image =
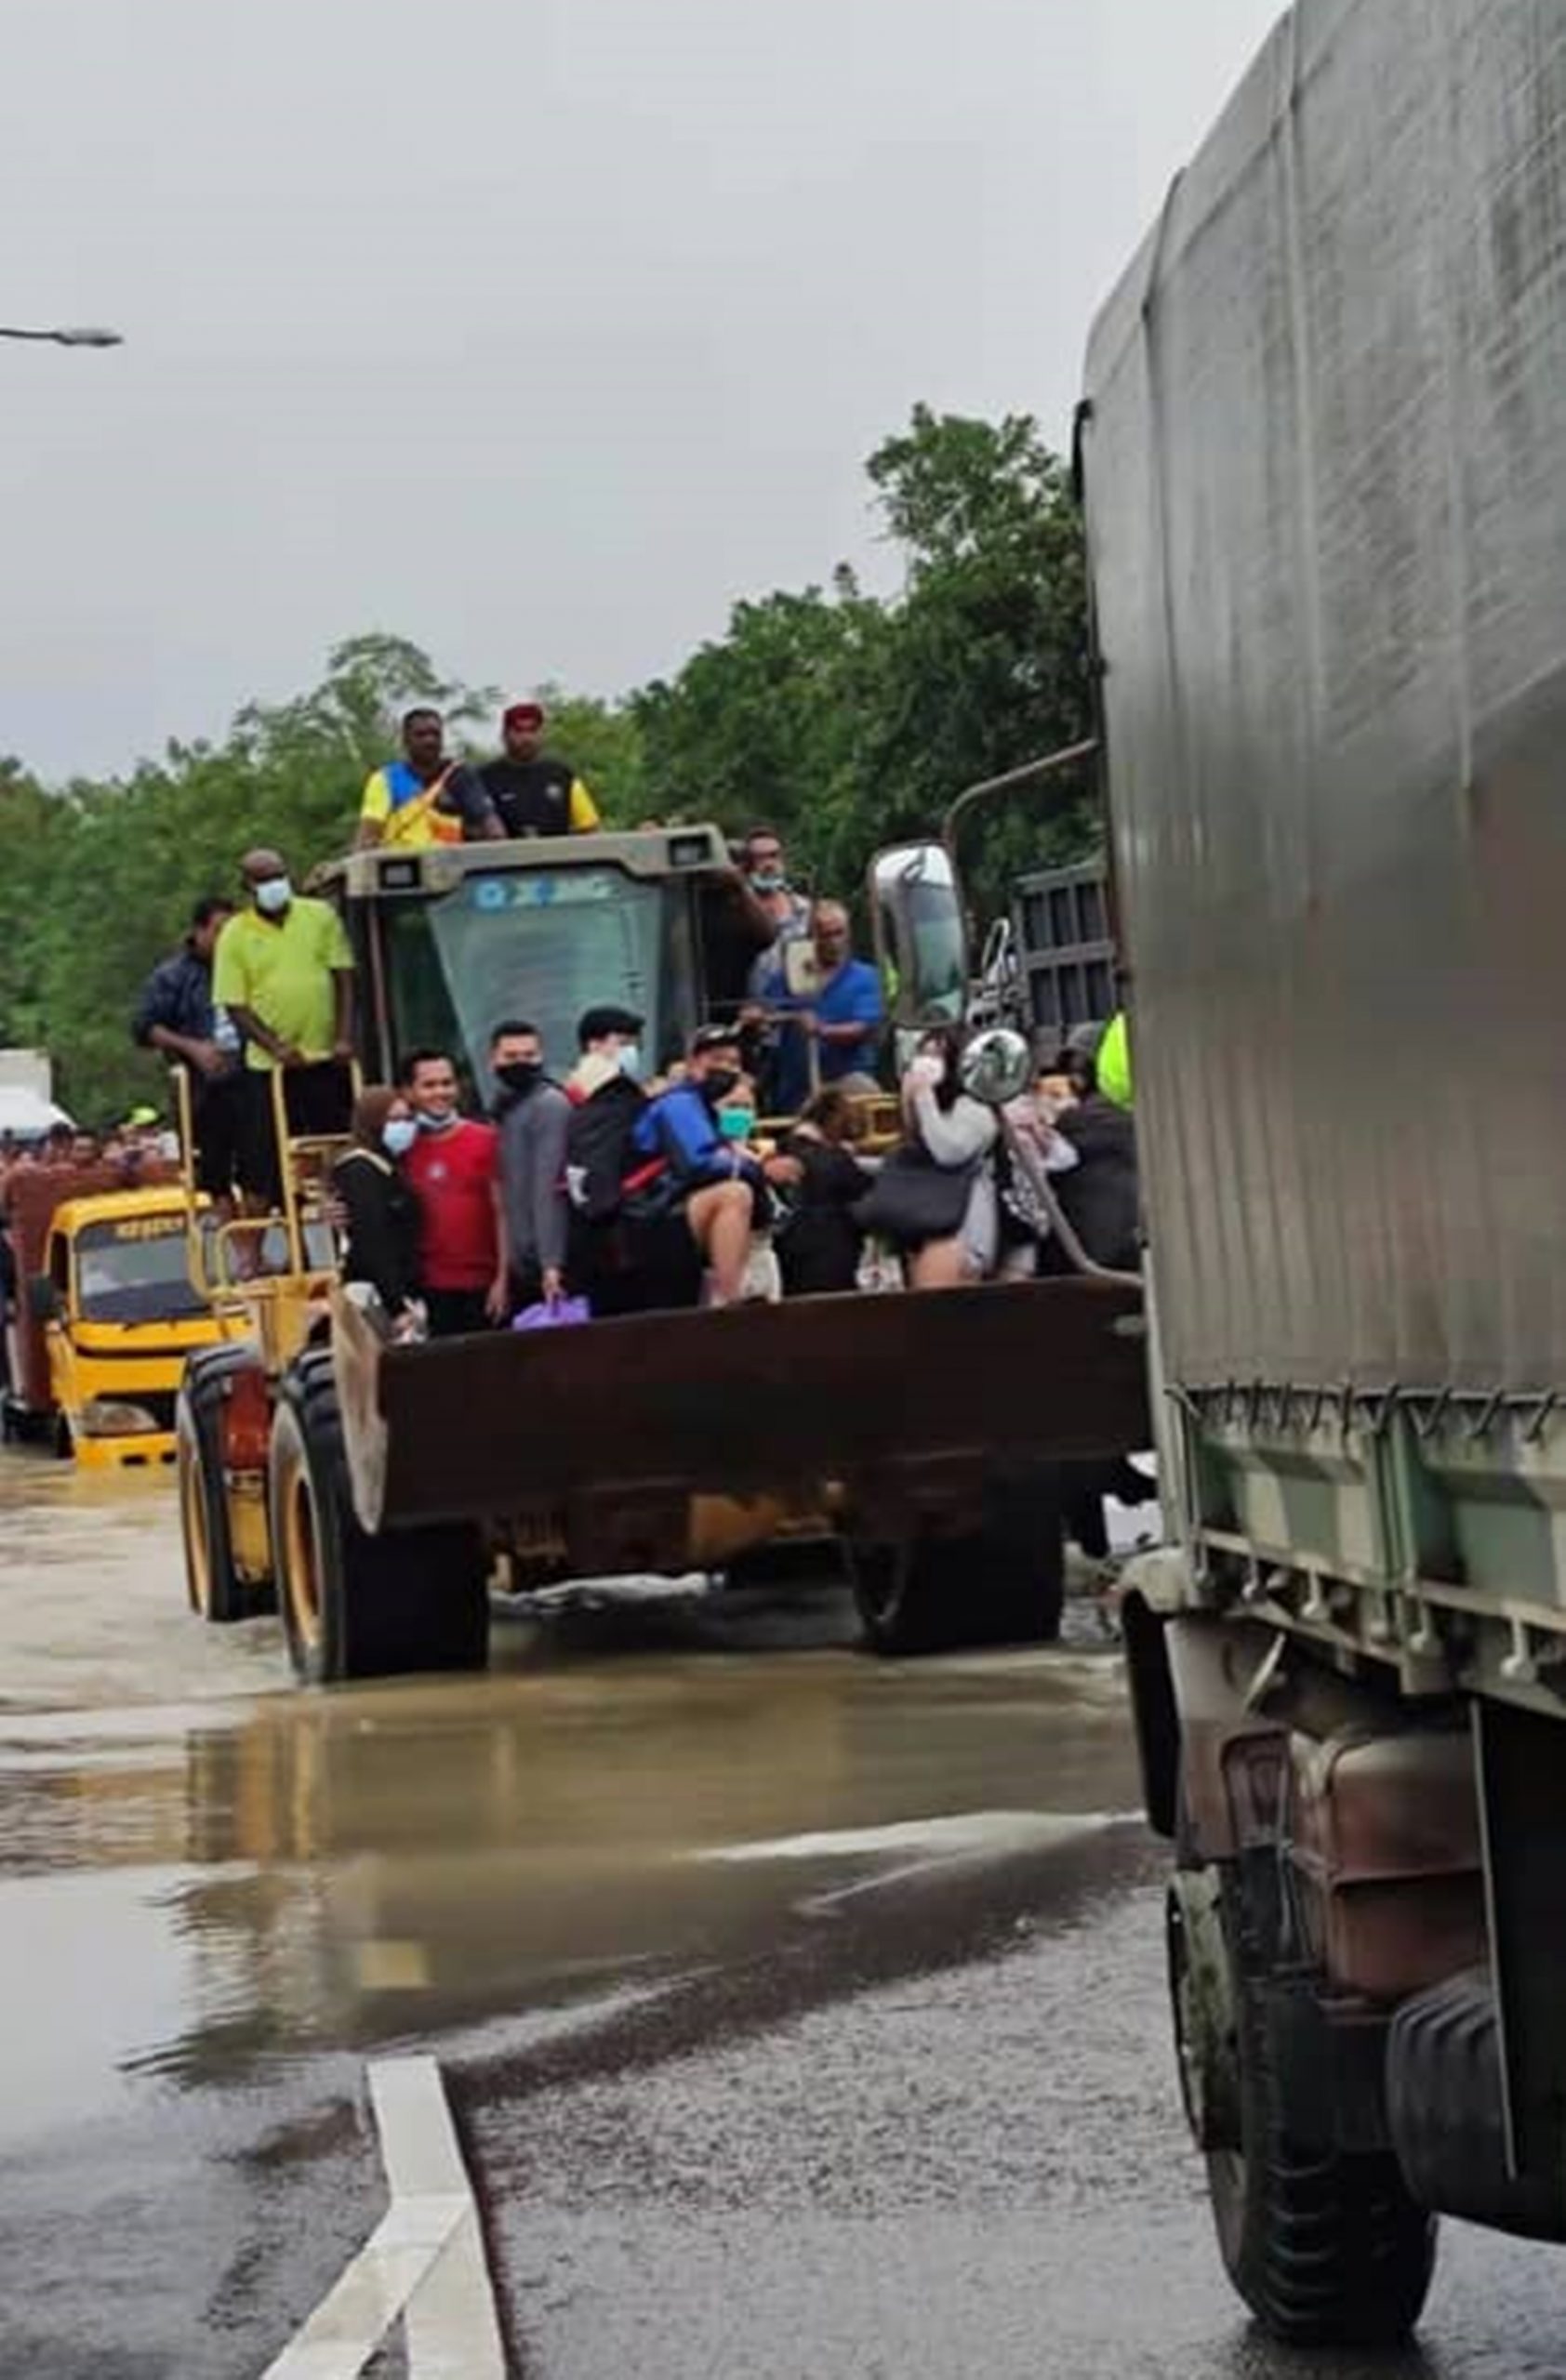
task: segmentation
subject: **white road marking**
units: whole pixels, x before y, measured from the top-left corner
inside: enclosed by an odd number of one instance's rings
[[[368,2069],[370,2093],[392,2196],[388,2214],[296,2337],[262,2375],[262,2380],[354,2380],[395,2320],[404,2316],[410,2380],[506,2380],[505,2357],[474,2201],[435,2060],[428,2056],[376,2061]]]
[[[864,1828],[817,1831],[711,1848],[697,1855],[704,1859],[728,1862],[856,1858],[889,1854],[927,1853],[938,1858],[997,1853],[1046,1846],[1121,1822],[1125,1814],[1109,1812],[1069,1814],[1030,1812],[984,1811],[926,1818]]]

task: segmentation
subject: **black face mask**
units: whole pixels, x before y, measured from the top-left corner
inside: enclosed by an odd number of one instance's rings
[[[704,1076],[700,1086],[704,1098],[714,1106],[722,1104],[737,1085],[741,1078],[739,1073],[735,1069],[722,1068],[709,1072]]]
[[[519,1096],[532,1088],[542,1075],[543,1069],[541,1063],[514,1061],[495,1068],[496,1079],[508,1091]]]

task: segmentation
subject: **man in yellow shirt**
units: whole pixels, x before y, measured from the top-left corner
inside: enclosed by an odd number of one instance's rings
[[[282,855],[264,848],[246,854],[241,870],[251,902],[226,923],[216,945],[212,997],[245,1039],[246,1057],[246,1124],[241,1137],[240,1180],[251,1213],[268,1211],[280,1202],[281,1180],[272,1104],[273,1072],[282,1067],[289,1130],[309,1136],[346,1130],[352,1104],[353,961],[341,919],[326,902],[295,895]]]
[[[408,710],[402,721],[403,757],[373,772],[365,787],[355,848],[364,849],[383,845],[405,850],[425,849],[436,844],[498,839],[502,830],[487,795],[473,769],[447,758],[444,743],[444,722],[438,711],[425,706]]]

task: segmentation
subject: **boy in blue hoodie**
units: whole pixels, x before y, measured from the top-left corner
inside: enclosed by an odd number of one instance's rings
[[[650,1102],[636,1121],[631,1144],[637,1157],[663,1168],[654,1192],[682,1205],[688,1225],[713,1279],[710,1303],[726,1304],[739,1298],[754,1227],[770,1214],[765,1167],[738,1144],[724,1138],[720,1111],[741,1079],[741,1057],[734,1025],[712,1025],[698,1030],[690,1046],[685,1078]]]

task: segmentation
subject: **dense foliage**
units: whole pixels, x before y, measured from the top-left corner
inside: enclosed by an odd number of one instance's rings
[[[761,819],[787,833],[800,869],[818,883],[852,891],[878,843],[933,826],[962,787],[1077,739],[1089,719],[1083,565],[1079,526],[1064,469],[1026,416],[990,424],[920,410],[867,466],[884,528],[903,561],[903,587],[890,601],[868,596],[845,569],[825,586],[739,603],[724,636],[701,647],[676,674],[612,703],[551,687],[551,741],[589,778],[611,821],[710,817],[736,832]],[[413,644],[374,633],[338,645],[317,689],[282,706],[248,705],[220,744],[177,744],[122,780],[44,788],[17,762],[0,762],[0,799],[9,865],[0,882],[0,1043],[45,1046],[55,1054],[60,1096],[86,1118],[103,1119],[157,1077],[127,1046],[126,1015],[143,973],[175,941],[194,898],[234,886],[239,854],[259,842],[283,849],[299,871],[348,841],[365,774],[392,749],[396,717],[413,700],[440,705],[457,738],[482,747],[492,730],[497,693],[447,681]],[[1008,871],[1076,852],[1092,833],[1080,788],[1048,816],[1001,815],[975,838],[975,880],[992,905]]]

